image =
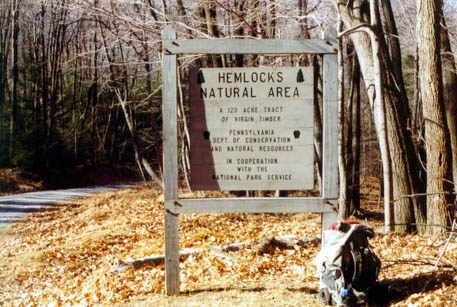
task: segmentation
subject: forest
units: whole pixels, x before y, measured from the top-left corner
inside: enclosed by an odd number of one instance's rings
[[[179,38],[299,39],[320,38],[329,25],[337,30],[339,51],[340,114],[339,166],[340,204],[339,217],[345,219],[360,209],[360,189],[369,176],[381,178],[387,230],[401,232],[438,233],[451,226],[457,179],[457,83],[456,66],[457,44],[457,0],[438,1],[294,0],[201,0],[197,1],[133,0],[5,0],[0,3],[0,168],[11,167],[40,172],[54,171],[61,172],[74,167],[134,163],[144,180],[162,185],[162,31],[167,26],[173,26]],[[323,68],[320,57],[307,55],[279,56],[234,54],[230,55],[191,55],[178,58],[179,96],[178,100],[180,171],[184,183],[189,176],[188,91],[189,70],[194,67],[312,66],[318,71]],[[319,96],[322,80],[318,78],[315,114],[315,150],[317,177],[321,166],[320,121],[323,98]]]

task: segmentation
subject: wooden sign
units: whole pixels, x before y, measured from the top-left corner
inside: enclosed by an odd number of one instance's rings
[[[326,229],[336,221],[338,190],[337,155],[338,133],[337,30],[330,27],[324,30],[324,40],[240,39],[215,39],[211,40],[177,39],[175,30],[171,27],[165,27],[162,38],[163,54],[162,76],[163,80],[162,106],[163,110],[163,158],[165,246],[165,290],[168,295],[180,295],[179,268],[179,215],[194,213],[262,213],[313,212],[322,214],[322,229]],[[177,107],[177,56],[186,54],[318,54],[322,56],[322,173],[320,185],[321,195],[316,197],[179,198]],[[250,68],[222,69],[198,69],[191,75],[191,133],[192,183],[194,189],[288,189],[312,187],[313,169],[311,143],[313,110],[312,105],[312,72],[306,68]]]
[[[313,109],[313,69],[309,67],[257,67],[255,68],[206,68],[192,71],[190,76],[191,134],[190,156],[191,160],[191,187],[195,190],[291,190],[310,189],[314,188]]]

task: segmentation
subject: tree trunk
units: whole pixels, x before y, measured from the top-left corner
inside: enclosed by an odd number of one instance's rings
[[[348,192],[347,177],[346,167],[345,128],[345,122],[346,118],[345,114],[344,97],[344,72],[343,49],[343,37],[340,37],[338,41],[338,96],[339,126],[338,155],[339,184],[339,199],[338,218],[341,220],[346,220],[350,215],[350,208],[347,197]],[[343,21],[338,21],[338,32],[341,33],[343,28]]]
[[[235,7],[240,14],[240,19],[244,19],[246,15],[246,10],[243,8],[245,8],[246,0],[239,0],[235,2]],[[244,30],[243,21],[240,20],[235,31],[235,35],[238,37],[244,36]],[[242,54],[238,54],[236,55],[235,55],[237,67],[243,67],[244,65],[244,55]]]
[[[10,158],[13,156],[14,152],[15,137],[17,128],[18,110],[18,84],[19,80],[18,57],[18,47],[19,25],[18,21],[19,15],[19,9],[18,0],[14,0],[11,2],[12,30],[12,64],[11,68],[12,70],[13,84],[11,106],[10,131]]]
[[[183,0],[177,0],[176,3],[177,7],[177,11],[179,18],[183,23],[188,25],[190,24],[186,9],[183,3]],[[189,38],[192,38],[192,33],[191,29],[187,28],[186,31],[189,36]]]
[[[157,117],[156,113],[152,112],[151,117],[152,134],[153,138],[155,155],[158,161],[157,163],[160,170],[162,164],[162,145],[160,133],[159,134],[160,128],[159,120]],[[145,46],[145,56],[144,61],[145,59],[146,83],[146,88],[148,96],[148,104],[152,109],[153,105],[153,99],[152,82],[151,78],[152,72],[149,56],[149,50],[146,43]]]
[[[270,0],[269,3],[270,11],[270,15],[268,29],[267,28],[268,36],[267,34],[268,37],[273,39],[276,38],[276,34],[277,16],[277,7],[276,0]]]
[[[348,115],[348,121],[346,147],[347,165],[348,205],[350,214],[360,209],[360,136],[361,138],[360,121],[361,118],[360,113],[360,70],[357,59],[353,52],[353,45],[348,43],[347,53],[352,66],[351,71],[351,82],[348,100],[348,105],[347,109]]]
[[[323,105],[322,89],[323,83],[322,85],[321,70],[321,66],[320,68],[318,57],[313,57],[314,81],[314,134],[314,150],[317,172],[318,182],[321,183],[322,173],[322,153],[323,149],[322,140],[323,131],[322,122],[322,103]]]
[[[352,206],[354,210],[360,210],[360,167],[361,145],[361,99],[360,95],[361,91],[360,84],[360,69],[357,57],[354,54],[353,59],[353,72],[352,83],[354,86],[354,92],[351,96],[351,100],[356,100],[352,102],[355,104],[354,115],[355,118],[353,123],[354,133],[354,140],[353,145],[348,149],[352,151],[352,148],[354,148],[353,153],[352,184],[351,193],[351,198]]]
[[[204,12],[205,14],[208,33],[211,37],[218,38],[220,37],[220,33],[219,29],[217,25],[217,15],[214,0],[210,0],[208,1],[204,1],[203,4]],[[213,54],[214,55],[211,55],[212,62],[212,66],[215,67],[221,67],[223,66],[222,61],[222,56]]]
[[[206,5],[203,0],[199,0],[197,9],[198,17],[198,23],[200,27],[199,31],[203,32],[201,33],[209,34],[209,32],[206,20],[205,5]],[[202,55],[200,59],[201,65],[203,67],[207,67],[211,57],[208,55]]]
[[[392,165],[388,139],[390,131],[387,130],[386,119],[386,102],[384,98],[385,94],[385,77],[386,73],[383,69],[382,64],[383,60],[381,35],[382,31],[380,24],[378,5],[377,0],[370,0],[370,8],[371,24],[373,31],[370,31],[370,36],[371,40],[374,64],[374,73],[375,97],[373,97],[374,105],[373,109],[375,114],[374,118],[376,123],[382,162],[383,170],[384,200],[385,224],[385,231],[388,232],[393,230],[394,218],[392,210],[393,201],[392,197],[393,193],[392,190],[393,186],[392,179]]]
[[[306,16],[308,13],[308,0],[298,0],[298,13],[299,17],[304,19],[300,21],[301,37],[303,39],[310,39],[310,36],[308,23],[308,19]],[[303,60],[303,65],[306,66],[310,66],[310,62],[309,57],[308,55],[303,55],[304,59]]]
[[[40,67],[41,81],[41,95],[40,99],[42,115],[42,134],[47,137],[48,134],[48,115],[49,93],[49,84],[48,71],[47,58],[48,54],[46,48],[46,41],[45,37],[46,27],[45,22],[46,8],[44,1],[41,5],[41,24],[40,35],[41,51],[40,55],[41,59]],[[47,166],[49,145],[46,139],[44,144],[43,153],[43,161],[45,166]]]
[[[249,12],[250,27],[248,29],[248,35],[255,38],[259,36],[258,33],[258,29],[259,7],[259,0],[249,0],[248,12]],[[248,66],[254,66],[254,67],[258,66],[259,62],[259,56],[257,55],[249,55],[248,58]]]
[[[449,182],[451,171],[451,158],[449,144],[449,134],[446,123],[443,95],[440,48],[439,21],[440,1],[418,0],[417,5],[417,30],[419,58],[419,74],[425,123],[425,141],[427,165],[427,216],[427,234],[439,234],[443,229],[435,226],[445,226],[449,224],[447,207],[448,199],[445,193],[450,190]]]
[[[10,41],[11,21],[11,15],[9,11],[9,3],[0,3],[0,10],[3,10],[1,16],[4,18],[0,18],[0,144],[2,144],[2,147],[0,147],[0,158],[7,158],[4,160],[7,160],[9,156],[9,134],[6,128],[7,124],[6,113],[6,97],[8,74],[7,68],[8,66],[8,61],[11,39]]]
[[[452,167],[454,187],[454,192],[457,192],[457,71],[449,39],[448,29],[447,29],[445,20],[443,14],[441,13],[440,23],[441,23],[440,35],[441,41],[441,45],[443,84],[443,93],[445,110],[447,123],[449,130],[451,144],[452,162]]]
[[[383,14],[385,23],[385,28],[387,39],[387,44],[390,52],[390,56],[392,61],[392,69],[396,79],[398,83],[399,90],[402,96],[407,97],[404,82],[402,71],[402,57],[401,53],[399,37],[394,17],[390,0],[381,0],[383,10]],[[409,112],[407,108],[405,111]],[[407,105],[404,106],[407,107]]]
[[[96,132],[95,134],[96,126],[96,119],[98,104],[98,82],[99,77],[98,70],[99,70],[98,57],[99,52],[98,49],[98,40],[97,33],[94,33],[93,40],[93,44],[94,48],[93,53],[93,78],[92,85],[93,89],[91,93],[92,94],[90,98],[92,102],[91,115],[92,116],[91,123],[91,158],[92,164],[95,164],[97,160],[96,151]]]

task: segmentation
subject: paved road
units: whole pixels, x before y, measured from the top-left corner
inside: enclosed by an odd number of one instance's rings
[[[109,190],[114,190],[133,186],[136,184],[121,184],[117,185],[113,185],[96,187],[80,188],[60,190],[55,190],[25,193],[2,197],[0,197],[0,231],[8,224],[18,221],[27,213],[45,209],[47,208],[52,209],[62,205],[55,203],[62,200],[67,200],[85,196],[89,194]]]

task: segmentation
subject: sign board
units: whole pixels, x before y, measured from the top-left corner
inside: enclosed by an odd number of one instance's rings
[[[204,68],[192,71],[190,78],[190,130],[191,188],[195,190],[289,190],[310,189],[314,188],[313,107],[313,67],[251,67],[249,68]]]

